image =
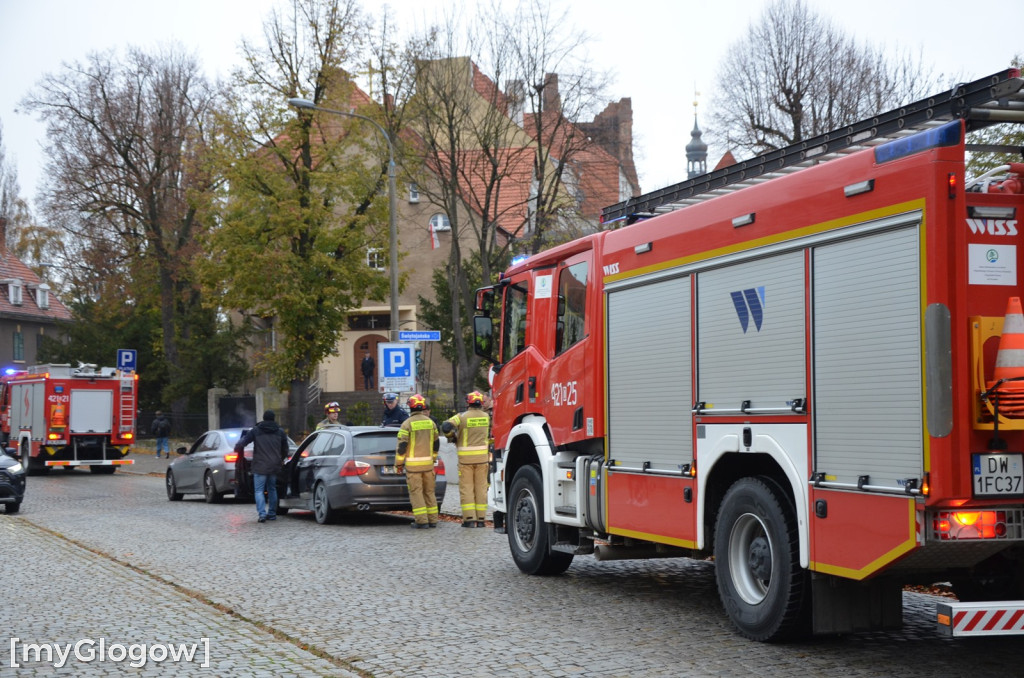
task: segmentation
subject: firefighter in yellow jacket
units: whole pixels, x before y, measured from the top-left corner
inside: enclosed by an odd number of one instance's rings
[[[437,527],[439,516],[435,490],[435,474],[434,465],[439,449],[439,432],[437,426],[427,413],[428,408],[425,398],[419,394],[415,394],[406,401],[411,414],[402,424],[397,435],[396,468],[400,473],[404,467],[415,521],[411,526],[417,528]]]
[[[484,398],[480,392],[474,391],[466,395],[467,411],[453,416],[441,424],[441,429],[445,436],[457,444],[458,452],[459,484],[463,522],[462,527],[485,527],[485,519],[487,504],[490,416],[482,409]]]

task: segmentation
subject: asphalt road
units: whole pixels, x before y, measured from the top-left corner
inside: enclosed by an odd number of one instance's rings
[[[141,465],[129,472],[100,477],[81,471],[31,478],[21,514],[0,517],[0,566],[5,586],[0,605],[0,675],[66,675],[441,676],[892,676],[995,677],[1024,675],[1020,638],[942,639],[933,631],[933,597],[905,592],[905,628],[901,632],[860,634],[779,645],[752,643],[737,636],[721,609],[710,563],[682,559],[601,563],[579,556],[564,576],[545,578],[522,576],[511,561],[505,536],[448,522],[436,530],[410,530],[408,516],[359,514],[330,527],[317,525],[310,514],[294,512],[272,523],[258,524],[252,504],[205,505],[201,499],[167,502],[161,475],[140,475],[149,467]],[[72,657],[61,671],[24,653],[27,644],[89,642],[125,646],[146,644],[148,664],[132,668],[127,658],[84,661]],[[198,645],[195,661],[158,661],[163,645]],[[209,666],[199,666],[205,646]]]

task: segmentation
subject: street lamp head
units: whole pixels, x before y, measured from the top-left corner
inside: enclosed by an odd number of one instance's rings
[[[296,108],[313,109],[317,108],[316,104],[312,101],[302,98],[289,98],[287,101],[289,105],[296,107]]]

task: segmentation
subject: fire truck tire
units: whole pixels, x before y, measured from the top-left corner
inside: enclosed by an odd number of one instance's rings
[[[33,460],[30,453],[30,446],[28,440],[22,440],[20,444],[20,461],[25,470],[28,475],[46,475],[50,472],[51,467]]]
[[[117,471],[117,467],[112,465],[110,466],[90,466],[90,472],[96,474],[113,474]],[[72,468],[71,466],[66,468]]]
[[[728,615],[743,636],[756,641],[781,641],[807,633],[809,584],[807,573],[799,566],[799,542],[794,507],[786,494],[776,482],[766,477],[740,479],[730,487],[723,500],[716,524],[714,552],[716,564],[716,576],[720,597]]]
[[[168,470],[166,474],[166,488],[167,496],[169,501],[181,501],[183,497],[183,494],[177,491],[176,484],[172,471]]]
[[[216,490],[215,482],[211,473],[208,471],[204,474],[203,481],[203,493],[206,503],[211,504],[219,503],[224,495]]]
[[[507,520],[507,535],[513,559],[522,572],[534,575],[556,575],[565,572],[573,561],[573,554],[551,551],[548,526],[544,521],[542,485],[541,473],[536,466],[528,465],[519,469],[512,482]]]

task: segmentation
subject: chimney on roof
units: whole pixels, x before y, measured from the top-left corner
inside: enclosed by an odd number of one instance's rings
[[[540,86],[540,91],[542,103],[542,111],[561,111],[559,87],[558,86],[558,75],[555,73],[550,73],[545,75],[544,84]]]
[[[509,109],[507,113],[509,117],[513,122],[521,127],[524,123],[524,103],[525,97],[523,80],[511,80],[506,82],[505,86]]]

